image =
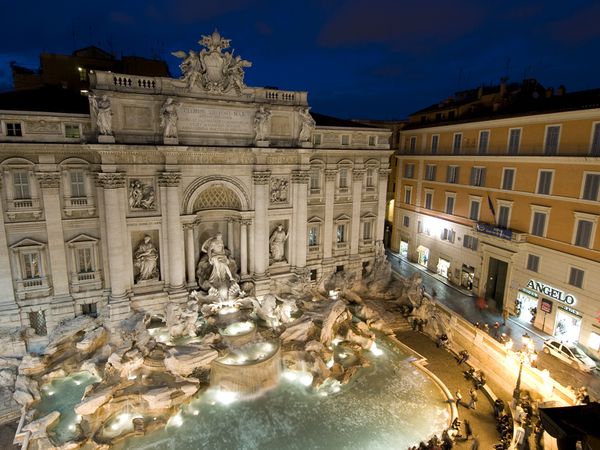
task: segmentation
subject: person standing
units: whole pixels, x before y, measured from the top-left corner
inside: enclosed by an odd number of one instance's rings
[[[457,390],[455,393],[455,399],[457,410],[462,400],[462,395],[459,389],[457,389]]]
[[[472,389],[469,390],[470,398],[469,408],[472,409],[476,409],[476,405],[478,400],[478,395],[476,390],[472,388]]]
[[[473,432],[472,427],[468,419],[466,419],[464,420],[465,432],[465,440],[467,440],[471,437],[473,437]]]

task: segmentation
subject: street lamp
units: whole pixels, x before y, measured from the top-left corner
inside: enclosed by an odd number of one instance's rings
[[[532,338],[526,333],[522,336],[522,340],[523,346],[518,352],[519,360],[519,368],[518,375],[515,388],[513,394],[513,398],[516,406],[519,402],[520,398],[520,389],[522,373],[523,365],[526,361],[528,363],[534,361],[537,356],[534,350],[534,343]]]

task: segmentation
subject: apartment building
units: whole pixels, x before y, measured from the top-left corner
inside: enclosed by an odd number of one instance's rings
[[[414,113],[400,133],[400,147],[396,156],[398,165],[391,246],[393,250],[485,298],[499,310],[506,309],[544,331],[566,341],[577,341],[600,356],[600,239],[598,228],[600,211],[600,89],[568,93],[562,87],[555,93],[531,79],[519,84],[482,88],[457,93],[454,97]]]

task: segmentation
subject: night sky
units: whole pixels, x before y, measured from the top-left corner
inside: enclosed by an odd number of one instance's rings
[[[74,49],[94,44],[114,53],[167,59],[173,76],[179,76],[178,59],[170,55],[170,51],[198,49],[197,40],[217,28],[224,37],[231,39],[235,53],[253,62],[253,66],[245,71],[248,86],[274,86],[284,89],[309,91],[309,101],[314,111],[346,118],[401,119],[460,90],[484,84],[498,84],[500,76],[508,76],[511,82],[536,77],[544,86],[566,85],[568,91],[600,87],[600,25],[600,2],[577,0],[566,1],[544,0],[537,1],[439,0],[404,1],[384,0],[319,1],[255,0],[209,0],[47,1],[41,2],[0,0],[0,90],[11,89],[10,60],[30,68],[37,68],[41,51],[70,54]]]

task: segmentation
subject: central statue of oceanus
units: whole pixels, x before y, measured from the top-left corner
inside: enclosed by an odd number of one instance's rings
[[[187,53],[183,51],[171,52],[174,56],[183,59],[180,68],[182,72],[181,80],[185,81],[189,89],[200,87],[208,92],[225,93],[233,90],[239,95],[246,86],[244,82],[244,68],[251,67],[252,63],[237,56],[233,57],[234,49],[230,52],[224,50],[230,47],[230,39],[223,39],[216,29],[210,36],[203,36],[198,43],[205,47],[199,53],[192,50]]]

